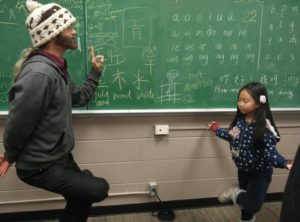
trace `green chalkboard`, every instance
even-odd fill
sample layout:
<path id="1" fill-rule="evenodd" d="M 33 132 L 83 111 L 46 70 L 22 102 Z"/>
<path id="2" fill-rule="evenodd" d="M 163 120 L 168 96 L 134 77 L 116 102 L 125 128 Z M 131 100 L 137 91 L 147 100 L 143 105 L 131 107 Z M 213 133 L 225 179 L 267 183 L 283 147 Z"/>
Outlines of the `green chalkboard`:
<path id="1" fill-rule="evenodd" d="M 89 0 L 81 1 L 57 1 L 72 11 L 75 15 L 80 17 L 78 26 L 82 45 L 82 51 L 71 55 L 68 63 L 71 68 L 71 73 L 78 81 L 82 80 L 89 68 L 89 56 L 87 52 L 87 46 L 94 45 L 96 53 L 105 55 L 105 67 L 100 85 L 92 102 L 87 106 L 87 110 L 106 110 L 201 109 L 211 109 L 234 108 L 238 89 L 250 81 L 260 81 L 268 87 L 272 108 L 300 108 L 300 21 L 300 4 L 299 0 L 157 0 Z M 1 84 L 3 78 L 5 84 L 0 87 L 0 109 L 6 109 L 5 96 L 10 80 L 11 61 L 15 61 L 17 57 L 16 48 L 30 44 L 27 35 L 15 36 L 20 31 L 6 19 L 10 17 L 7 10 L 0 5 L 1 48 L 8 49 L 6 56 L 2 55 L 0 69 Z M 23 28 L 25 13 L 18 9 L 15 20 L 18 26 Z M 16 1 L 4 0 L 4 5 L 9 5 L 12 10 L 16 10 Z M 17 42 L 11 42 L 15 37 Z"/>
<path id="2" fill-rule="evenodd" d="M 264 1 L 252 0 L 128 0 L 107 0 L 99 1 L 87 0 L 86 4 L 87 16 L 87 43 L 97 46 L 99 53 L 104 53 L 106 58 L 106 68 L 102 82 L 94 101 L 90 104 L 89 109 L 146 109 L 230 108 L 235 107 L 235 102 L 238 89 L 248 82 L 254 80 L 263 82 L 269 90 L 272 107 L 300 107 L 300 48 L 299 44 L 300 30 L 299 22 L 300 16 L 300 0 L 268 0 Z"/>

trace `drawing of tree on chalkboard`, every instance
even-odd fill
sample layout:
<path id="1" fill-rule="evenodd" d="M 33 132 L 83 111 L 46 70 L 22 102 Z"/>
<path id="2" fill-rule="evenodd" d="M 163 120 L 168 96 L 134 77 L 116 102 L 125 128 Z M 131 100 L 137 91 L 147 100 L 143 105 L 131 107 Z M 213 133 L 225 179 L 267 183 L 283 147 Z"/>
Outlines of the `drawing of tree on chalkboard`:
<path id="1" fill-rule="evenodd" d="M 176 70 L 170 70 L 167 72 L 167 76 L 168 82 L 169 83 L 161 85 L 161 94 L 160 98 L 161 104 L 166 103 L 164 102 L 171 103 L 175 103 L 181 100 L 181 98 L 180 100 L 181 94 L 178 93 L 179 89 L 177 88 L 182 84 L 180 83 L 176 83 L 176 79 L 179 75 L 179 72 Z"/>

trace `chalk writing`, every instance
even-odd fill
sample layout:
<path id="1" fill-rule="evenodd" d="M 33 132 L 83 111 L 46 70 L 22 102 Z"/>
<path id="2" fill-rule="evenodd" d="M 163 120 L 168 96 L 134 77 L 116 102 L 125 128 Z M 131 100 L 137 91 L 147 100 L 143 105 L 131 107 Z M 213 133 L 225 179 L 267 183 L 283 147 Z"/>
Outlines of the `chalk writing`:
<path id="1" fill-rule="evenodd" d="M 148 47 L 151 41 L 151 23 L 152 19 L 151 14 L 151 10 L 148 8 L 128 8 L 124 10 L 123 21 L 123 45 L 126 47 Z"/>
<path id="2" fill-rule="evenodd" d="M 297 35 L 298 27 L 295 18 L 290 16 L 291 12 L 297 19 L 298 5 L 270 4 L 269 8 L 264 5 L 264 1 L 254 0 L 237 0 L 223 8 L 219 8 L 213 3 L 205 2 L 207 9 L 193 8 L 193 0 L 184 3 L 178 0 L 173 2 L 180 7 L 170 7 L 161 14 L 156 9 L 155 14 L 153 8 L 148 4 L 124 4 L 124 8 L 114 0 L 106 1 L 105 7 L 101 4 L 93 8 L 89 6 L 92 15 L 100 6 L 102 10 L 101 14 L 108 17 L 108 11 L 117 11 L 114 17 L 113 30 L 116 30 L 115 35 L 110 35 L 109 44 L 101 44 L 101 50 L 107 51 L 107 58 L 108 66 L 114 65 L 117 69 L 111 69 L 112 83 L 119 87 L 114 88 L 124 92 L 122 99 L 137 100 L 137 102 L 144 96 L 148 99 L 159 100 L 161 104 L 179 104 L 201 103 L 201 96 L 196 96 L 196 93 L 222 94 L 235 93 L 243 85 L 250 81 L 261 81 L 269 87 L 277 87 L 294 82 L 292 91 L 298 90 L 299 85 L 293 74 L 282 74 L 287 72 L 278 68 L 277 63 L 295 64 L 299 53 L 292 50 L 272 50 L 279 42 L 283 47 L 289 44 L 297 45 L 298 41 Z M 99 27 L 90 28 L 90 41 L 99 41 L 94 36 L 106 36 L 109 32 L 104 21 Z M 285 96 L 293 99 L 290 93 L 278 89 L 277 96 Z M 276 32 L 279 28 L 288 30 L 280 36 Z M 165 3 L 158 3 L 162 9 Z M 157 25 L 164 29 L 155 29 Z M 111 47 L 118 50 L 106 50 Z M 132 85 L 130 93 L 127 88 Z M 142 48 L 132 50 L 126 48 Z M 90 22 L 94 26 L 98 23 Z M 270 50 L 265 50 L 267 45 Z M 269 16 L 274 14 L 274 18 Z M 166 73 L 165 77 L 161 73 Z"/>

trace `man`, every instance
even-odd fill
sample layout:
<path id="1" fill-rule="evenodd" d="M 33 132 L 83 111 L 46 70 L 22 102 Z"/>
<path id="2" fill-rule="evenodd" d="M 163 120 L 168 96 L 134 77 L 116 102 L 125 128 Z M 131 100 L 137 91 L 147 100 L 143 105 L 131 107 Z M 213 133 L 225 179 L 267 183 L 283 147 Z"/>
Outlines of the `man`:
<path id="1" fill-rule="evenodd" d="M 104 60 L 103 56 L 95 56 L 93 48 L 90 49 L 92 68 L 82 87 L 76 87 L 68 74 L 66 62 L 63 58 L 64 52 L 69 49 L 77 49 L 76 32 L 72 25 L 77 21 L 72 14 L 66 9 L 57 4 L 49 4 L 43 5 L 33 0 L 27 0 L 26 5 L 30 14 L 26 20 L 26 24 L 32 40 L 33 47 L 25 52 L 15 66 L 15 78 L 14 83 L 9 92 L 9 99 L 10 107 L 3 138 L 5 153 L 0 155 L 0 176 L 4 177 L 11 165 L 15 162 L 18 177 L 23 181 L 33 186 L 60 194 L 66 199 L 66 206 L 64 212 L 59 221 L 64 222 L 82 222 L 86 221 L 93 202 L 101 201 L 108 196 L 109 185 L 105 179 L 94 177 L 90 171 L 86 170 L 81 171 L 72 156 L 71 151 L 74 146 L 74 139 L 72 125 L 72 106 L 81 106 L 86 104 L 92 97 L 98 84 L 102 71 Z"/>
<path id="2" fill-rule="evenodd" d="M 290 173 L 285 187 L 282 205 L 280 218 L 280 222 L 294 222 L 299 221 L 300 213 L 300 144 L 299 144 L 297 152 L 295 156 L 292 168 Z"/>

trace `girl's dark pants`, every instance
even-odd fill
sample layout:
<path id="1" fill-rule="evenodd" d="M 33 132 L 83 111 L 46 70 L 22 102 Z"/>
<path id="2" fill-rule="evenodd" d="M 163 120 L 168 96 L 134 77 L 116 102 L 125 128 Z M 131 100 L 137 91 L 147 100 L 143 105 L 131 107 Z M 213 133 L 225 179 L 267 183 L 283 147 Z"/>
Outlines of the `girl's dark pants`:
<path id="1" fill-rule="evenodd" d="M 237 202 L 242 209 L 241 212 L 241 220 L 251 220 L 256 212 L 260 210 L 264 201 L 268 188 L 271 181 L 273 172 L 273 168 L 262 172 L 243 172 L 239 171 L 238 176 L 239 184 L 240 188 L 245 190 L 248 192 L 243 192 L 238 195 Z"/>
<path id="2" fill-rule="evenodd" d="M 56 163 L 45 169 L 29 170 L 17 170 L 18 177 L 25 182 L 30 185 L 60 194 L 66 199 L 66 204 L 64 212 L 59 221 L 60 222 L 86 222 L 93 202 L 98 202 L 104 200 L 108 195 L 109 185 L 105 179 L 93 176 L 88 170 L 83 170 L 82 172 L 74 160 L 71 154 L 70 154 L 68 159 L 62 162 Z"/>

